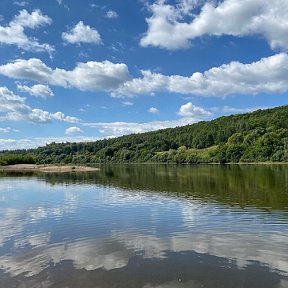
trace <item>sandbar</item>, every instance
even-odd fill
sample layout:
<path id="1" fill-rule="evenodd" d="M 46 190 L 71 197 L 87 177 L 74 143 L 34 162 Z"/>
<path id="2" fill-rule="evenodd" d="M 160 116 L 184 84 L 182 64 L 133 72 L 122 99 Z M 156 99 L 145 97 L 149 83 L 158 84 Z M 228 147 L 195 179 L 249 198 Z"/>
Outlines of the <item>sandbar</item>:
<path id="1" fill-rule="evenodd" d="M 80 166 L 74 165 L 76 166 L 68 165 L 48 165 L 42 164 L 44 165 L 28 164 L 15 164 L 17 165 L 0 166 L 0 171 L 5 172 L 3 171 L 20 172 L 29 172 L 31 171 L 48 173 L 69 172 L 88 172 L 99 171 L 99 168 L 84 166 Z"/>

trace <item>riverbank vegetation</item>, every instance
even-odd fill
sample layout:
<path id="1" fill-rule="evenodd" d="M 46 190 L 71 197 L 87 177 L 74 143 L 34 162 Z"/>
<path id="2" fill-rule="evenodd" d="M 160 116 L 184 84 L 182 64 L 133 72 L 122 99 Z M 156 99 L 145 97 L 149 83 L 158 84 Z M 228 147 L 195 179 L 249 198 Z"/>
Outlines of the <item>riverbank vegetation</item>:
<path id="1" fill-rule="evenodd" d="M 28 150 L 4 151 L 0 153 L 0 160 L 2 164 L 20 161 L 29 163 L 50 164 L 67 164 L 112 163 L 177 163 L 182 164 L 244 162 L 288 162 L 288 105 L 265 110 L 258 110 L 254 112 L 221 117 L 211 121 L 204 121 L 191 125 L 138 134 L 134 134 L 111 139 L 100 140 L 95 142 L 77 143 L 52 143 L 43 147 Z"/>

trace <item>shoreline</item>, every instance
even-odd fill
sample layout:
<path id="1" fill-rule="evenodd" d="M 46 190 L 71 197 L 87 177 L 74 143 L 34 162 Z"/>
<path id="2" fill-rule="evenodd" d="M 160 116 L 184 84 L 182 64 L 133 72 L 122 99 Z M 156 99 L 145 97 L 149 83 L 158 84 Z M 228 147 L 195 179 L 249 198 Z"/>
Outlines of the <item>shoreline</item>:
<path id="1" fill-rule="evenodd" d="M 99 171 L 101 168 L 87 166 L 71 165 L 44 164 L 16 164 L 14 165 L 0 166 L 0 172 L 36 172 L 51 173 L 84 172 L 92 172 Z M 195 167 L 205 165 L 218 166 L 242 166 L 249 165 L 247 166 L 258 165 L 264 165 L 262 166 L 271 165 L 288 165 L 288 162 L 253 162 L 219 163 L 199 163 L 191 164 L 183 163 L 179 164 L 175 163 L 146 163 L 148 162 L 140 163 L 132 162 L 130 163 L 114 163 L 112 164 L 116 166 L 121 165 L 153 165 L 158 166 L 156 165 L 173 166 L 188 166 Z M 99 163 L 101 165 L 107 166 L 111 165 L 112 163 Z"/>
<path id="2" fill-rule="evenodd" d="M 16 165 L 0 166 L 0 172 L 33 172 L 54 173 L 75 172 L 92 172 L 99 171 L 99 168 L 85 166 L 69 165 L 47 165 L 43 164 L 39 165 L 35 164 L 14 164 Z"/>
<path id="3" fill-rule="evenodd" d="M 185 166 L 189 166 L 208 165 L 257 165 L 288 165 L 288 162 L 228 162 L 224 163 L 210 162 L 204 163 L 206 162 L 194 163 L 183 163 L 163 162 L 122 162 L 124 163 L 118 162 L 110 162 L 112 163 L 106 162 L 108 163 L 92 163 L 95 164 L 104 166 L 106 165 L 108 166 L 112 164 L 115 165 L 166 165 Z"/>

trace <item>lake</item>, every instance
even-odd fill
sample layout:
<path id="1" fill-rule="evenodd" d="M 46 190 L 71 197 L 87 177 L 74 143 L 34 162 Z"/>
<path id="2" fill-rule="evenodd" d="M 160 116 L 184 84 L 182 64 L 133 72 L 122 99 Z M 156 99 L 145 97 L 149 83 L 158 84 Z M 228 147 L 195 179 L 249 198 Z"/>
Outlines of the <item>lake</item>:
<path id="1" fill-rule="evenodd" d="M 142 288 L 201 288 L 288 288 L 288 165 L 214 165 L 185 167 L 152 165 L 109 166 L 101 167 L 100 171 L 88 173 L 38 174 L 4 173 L 0 174 L 0 287 L 39 288 L 97 287 Z"/>

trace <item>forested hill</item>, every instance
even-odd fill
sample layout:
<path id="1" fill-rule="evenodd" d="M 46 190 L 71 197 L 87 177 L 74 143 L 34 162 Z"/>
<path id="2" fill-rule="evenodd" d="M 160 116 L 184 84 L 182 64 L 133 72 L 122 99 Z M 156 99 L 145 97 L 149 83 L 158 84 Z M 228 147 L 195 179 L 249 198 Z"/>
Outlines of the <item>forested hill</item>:
<path id="1" fill-rule="evenodd" d="M 63 143 L 59 144 L 53 143 L 36 149 L 11 151 L 4 151 L 0 153 L 0 161 L 1 165 L 23 162 L 79 164 L 117 162 L 138 162 L 191 163 L 201 163 L 214 162 L 218 163 L 235 162 L 262 162 L 267 161 L 288 162 L 288 105 L 271 109 L 260 110 L 250 113 L 233 115 L 219 118 L 208 122 L 201 122 L 190 125 L 139 134 L 134 134 L 111 139 L 100 140 L 95 142 L 79 143 Z"/>

